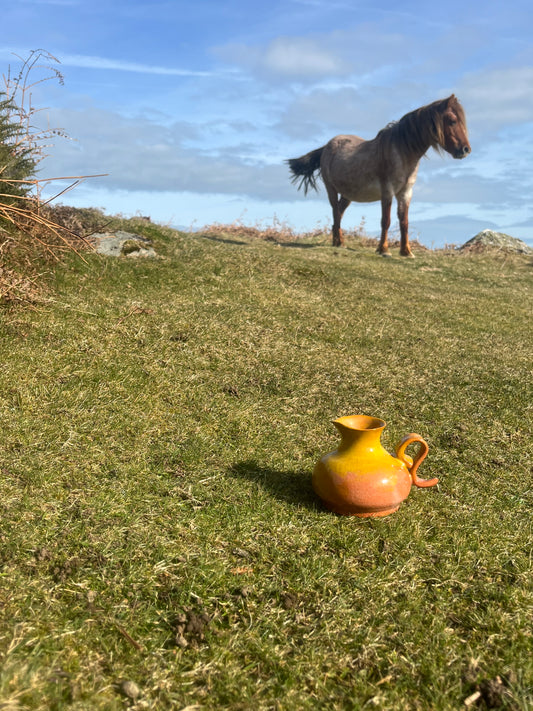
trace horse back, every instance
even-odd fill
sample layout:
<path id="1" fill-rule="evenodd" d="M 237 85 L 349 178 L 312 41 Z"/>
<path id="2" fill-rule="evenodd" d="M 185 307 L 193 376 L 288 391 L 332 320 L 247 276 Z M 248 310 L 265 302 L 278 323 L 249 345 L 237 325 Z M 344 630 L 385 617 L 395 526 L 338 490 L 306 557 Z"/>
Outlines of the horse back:
<path id="1" fill-rule="evenodd" d="M 368 143 L 362 138 L 355 135 L 337 135 L 328 142 L 325 147 L 325 150 L 342 159 L 343 158 L 349 159 L 359 150 L 363 143 Z"/>

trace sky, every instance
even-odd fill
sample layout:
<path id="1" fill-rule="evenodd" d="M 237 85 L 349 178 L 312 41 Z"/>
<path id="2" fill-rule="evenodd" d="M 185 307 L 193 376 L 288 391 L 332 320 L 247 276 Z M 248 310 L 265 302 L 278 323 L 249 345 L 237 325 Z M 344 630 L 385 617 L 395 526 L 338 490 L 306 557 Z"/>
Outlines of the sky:
<path id="1" fill-rule="evenodd" d="M 63 204 L 104 209 L 108 214 L 145 215 L 160 223 L 194 229 L 215 223 L 240 223 L 261 227 L 281 223 L 298 232 L 331 227 L 331 211 L 324 188 L 306 197 L 291 184 L 286 160 L 320 147 L 336 134 L 355 134 L 370 140 L 389 122 L 418 107 L 456 93 L 466 112 L 472 154 L 460 162 L 430 150 L 421 163 L 410 211 L 410 235 L 430 247 L 463 243 L 485 228 L 496 229 L 533 244 L 533 16 L 530 0 L 430 2 L 423 0 L 198 0 L 0 0 L 4 30 L 0 43 L 2 74 L 15 73 L 34 49 L 47 53 L 31 72 L 35 125 L 60 129 L 69 137 L 55 136 L 38 168 L 40 179 L 107 174 L 86 180 L 57 200 Z M 343 228 L 363 226 L 369 235 L 379 234 L 380 204 L 352 203 L 344 215 Z M 70 182 L 53 181 L 44 186 L 44 197 L 53 196 Z M 61 72 L 62 83 L 46 65 Z"/>

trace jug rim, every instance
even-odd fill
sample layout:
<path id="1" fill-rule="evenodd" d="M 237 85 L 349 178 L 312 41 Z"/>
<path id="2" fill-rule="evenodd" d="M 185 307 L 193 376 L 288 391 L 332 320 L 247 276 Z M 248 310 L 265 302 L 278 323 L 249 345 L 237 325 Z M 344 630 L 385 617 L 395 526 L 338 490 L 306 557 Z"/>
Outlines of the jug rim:
<path id="1" fill-rule="evenodd" d="M 339 425 L 355 430 L 366 431 L 383 429 L 386 425 L 385 421 L 376 417 L 365 415 L 350 415 L 346 416 L 343 416 L 334 420 L 333 423 Z"/>

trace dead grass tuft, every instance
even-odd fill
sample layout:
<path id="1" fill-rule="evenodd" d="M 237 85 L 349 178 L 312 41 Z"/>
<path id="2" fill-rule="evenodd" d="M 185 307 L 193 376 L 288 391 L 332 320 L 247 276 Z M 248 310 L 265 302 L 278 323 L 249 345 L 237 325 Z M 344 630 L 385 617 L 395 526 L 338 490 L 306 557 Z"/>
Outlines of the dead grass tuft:
<path id="1" fill-rule="evenodd" d="M 42 204 L 37 198 L 27 199 L 21 204 L 0 205 L 0 214 L 4 219 L 4 226 L 0 226 L 0 304 L 35 304 L 43 301 L 49 292 L 48 278 L 54 265 L 70 252 L 82 253 L 93 249 L 89 239 L 92 234 L 105 228 L 114 218 L 109 218 L 97 209 L 74 208 L 62 205 Z"/>
<path id="2" fill-rule="evenodd" d="M 40 274 L 36 274 L 33 278 L 27 274 L 32 269 L 30 264 L 24 269 L 22 269 L 22 273 L 6 267 L 0 266 L 0 304 L 13 305 L 20 304 L 27 304 L 27 305 L 43 303 L 49 294 L 49 291 L 43 282 Z"/>
<path id="3" fill-rule="evenodd" d="M 48 220 L 56 225 L 63 230 L 65 238 L 73 237 L 75 241 L 76 246 L 80 246 L 83 241 L 88 239 L 92 234 L 104 231 L 114 219 L 105 215 L 102 211 L 95 208 L 76 208 L 66 205 L 58 204 L 56 205 L 47 205 L 42 208 L 42 212 Z"/>
<path id="4" fill-rule="evenodd" d="M 301 237 L 289 226 L 276 222 L 271 226 L 266 227 L 252 226 L 247 226 L 238 221 L 230 224 L 214 223 L 207 226 L 201 230 L 201 233 L 207 236 L 214 237 L 257 239 L 273 242 L 291 242 Z"/>

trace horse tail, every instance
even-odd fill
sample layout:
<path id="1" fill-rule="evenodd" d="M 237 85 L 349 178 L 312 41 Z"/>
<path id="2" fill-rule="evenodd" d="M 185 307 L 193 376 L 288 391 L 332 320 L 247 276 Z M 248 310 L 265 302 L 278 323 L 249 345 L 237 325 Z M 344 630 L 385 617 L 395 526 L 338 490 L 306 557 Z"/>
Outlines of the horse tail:
<path id="1" fill-rule="evenodd" d="M 322 147 L 308 153 L 301 157 L 287 160 L 292 176 L 291 182 L 295 184 L 298 183 L 297 190 L 303 188 L 306 195 L 310 187 L 317 191 L 317 179 L 320 175 L 320 165 L 321 157 L 324 147 Z"/>

